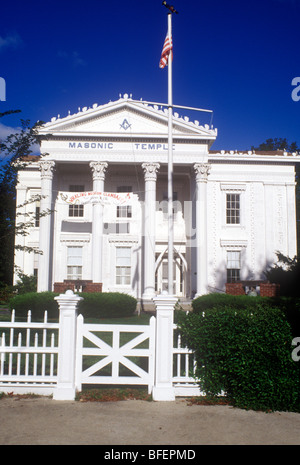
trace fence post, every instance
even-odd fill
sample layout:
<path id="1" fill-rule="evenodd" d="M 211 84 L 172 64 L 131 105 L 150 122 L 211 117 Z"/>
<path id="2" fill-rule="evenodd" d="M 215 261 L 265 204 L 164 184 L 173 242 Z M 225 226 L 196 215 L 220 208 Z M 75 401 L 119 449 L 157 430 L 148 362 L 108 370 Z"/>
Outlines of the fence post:
<path id="1" fill-rule="evenodd" d="M 72 290 L 67 290 L 65 294 L 61 294 L 54 299 L 57 300 L 59 307 L 59 330 L 58 353 L 58 377 L 57 386 L 53 394 L 53 399 L 58 400 L 74 400 L 76 392 L 75 385 L 76 332 L 77 316 L 77 307 L 79 302 L 82 298 L 74 294 Z"/>
<path id="2" fill-rule="evenodd" d="M 162 294 L 153 298 L 156 308 L 156 346 L 155 369 L 155 380 L 152 395 L 154 401 L 175 401 L 175 390 L 172 383 L 173 369 L 173 332 L 174 310 L 175 305 L 178 299 L 166 294 Z"/>

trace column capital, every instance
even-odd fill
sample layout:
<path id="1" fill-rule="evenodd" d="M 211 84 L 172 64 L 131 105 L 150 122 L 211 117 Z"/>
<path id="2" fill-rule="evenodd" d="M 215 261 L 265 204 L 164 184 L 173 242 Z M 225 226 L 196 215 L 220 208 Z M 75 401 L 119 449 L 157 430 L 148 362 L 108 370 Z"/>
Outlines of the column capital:
<path id="1" fill-rule="evenodd" d="M 157 171 L 160 167 L 160 164 L 158 163 L 144 163 L 143 162 L 142 167 L 144 171 L 145 181 L 156 181 L 157 177 Z"/>
<path id="2" fill-rule="evenodd" d="M 108 166 L 108 162 L 93 161 L 89 164 L 92 170 L 93 178 L 94 182 L 96 180 L 100 180 L 104 181 L 105 177 L 105 172 Z"/>
<path id="3" fill-rule="evenodd" d="M 206 163 L 196 163 L 195 165 L 194 163 L 194 168 L 196 175 L 196 181 L 199 182 L 207 182 L 208 175 L 210 174 L 211 166 L 210 164 Z"/>
<path id="4" fill-rule="evenodd" d="M 41 179 L 47 179 L 52 180 L 53 178 L 53 172 L 55 165 L 55 161 L 43 160 L 39 162 L 39 168 L 41 172 Z"/>

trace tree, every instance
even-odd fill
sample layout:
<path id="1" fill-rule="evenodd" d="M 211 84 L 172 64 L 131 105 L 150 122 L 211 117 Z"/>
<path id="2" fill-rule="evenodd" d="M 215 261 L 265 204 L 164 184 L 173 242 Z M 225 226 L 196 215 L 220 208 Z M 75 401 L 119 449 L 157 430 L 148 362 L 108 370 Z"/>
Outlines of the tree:
<path id="1" fill-rule="evenodd" d="M 275 283 L 280 285 L 280 293 L 282 296 L 293 297 L 300 297 L 300 289 L 299 285 L 300 279 L 300 262 L 296 255 L 293 259 L 286 256 L 279 252 L 277 252 L 278 263 L 274 265 L 265 272 L 266 277 L 270 282 Z"/>
<path id="2" fill-rule="evenodd" d="M 300 151 L 300 149 L 298 146 L 297 142 L 292 142 L 290 145 L 286 138 L 270 138 L 266 140 L 266 141 L 262 143 L 256 148 L 252 145 L 251 150 L 260 151 L 268 151 L 285 150 L 291 153 L 295 152 Z"/>
<path id="3" fill-rule="evenodd" d="M 11 284 L 13 275 L 14 263 L 14 239 L 16 234 L 27 234 L 30 227 L 33 225 L 33 218 L 25 218 L 23 223 L 17 224 L 17 219 L 19 214 L 16 210 L 16 197 L 15 190 L 17 182 L 17 173 L 24 165 L 24 158 L 32 153 L 32 148 L 34 144 L 39 143 L 39 137 L 37 133 L 37 128 L 43 123 L 37 123 L 31 127 L 29 120 L 21 120 L 21 128 L 19 132 L 10 134 L 6 139 L 0 142 L 0 239 L 1 243 L 0 264 L 0 283 L 5 284 Z M 0 118 L 20 111 L 19 110 L 0 113 Z M 37 200 L 35 197 L 32 202 Z"/>

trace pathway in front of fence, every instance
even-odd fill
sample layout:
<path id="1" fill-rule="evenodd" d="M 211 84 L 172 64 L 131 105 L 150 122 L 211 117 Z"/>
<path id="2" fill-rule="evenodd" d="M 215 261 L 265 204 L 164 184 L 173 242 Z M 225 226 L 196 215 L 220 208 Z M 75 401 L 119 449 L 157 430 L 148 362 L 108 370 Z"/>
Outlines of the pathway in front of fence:
<path id="1" fill-rule="evenodd" d="M 242 410 L 225 406 L 203 406 L 195 405 L 189 406 L 187 400 L 177 400 L 173 402 L 121 401 L 117 402 L 94 402 L 56 401 L 46 398 L 16 400 L 12 398 L 3 398 L 0 402 L 1 415 L 0 430 L 0 444 L 52 445 L 104 445 L 100 450 L 100 458 L 104 458 L 102 452 L 106 450 L 110 451 L 112 445 L 123 445 L 123 450 L 130 450 L 130 445 L 151 445 L 171 445 L 175 445 L 175 449 L 182 445 L 184 449 L 193 449 L 193 445 L 238 444 L 300 445 L 300 414 L 284 412 L 267 413 Z M 198 449 L 197 462 L 201 460 L 203 449 Z"/>

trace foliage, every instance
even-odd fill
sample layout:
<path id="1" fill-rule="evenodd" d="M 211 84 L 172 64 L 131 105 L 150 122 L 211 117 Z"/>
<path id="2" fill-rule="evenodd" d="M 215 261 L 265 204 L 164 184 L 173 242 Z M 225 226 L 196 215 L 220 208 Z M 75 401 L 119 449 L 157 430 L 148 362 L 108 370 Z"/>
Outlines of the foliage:
<path id="1" fill-rule="evenodd" d="M 36 292 L 37 290 L 37 279 L 34 275 L 29 276 L 25 274 L 20 272 L 19 275 L 19 279 L 14 287 L 14 288 L 18 295 L 25 294 L 31 292 Z"/>
<path id="2" fill-rule="evenodd" d="M 86 318 L 99 318 L 110 317 L 114 318 L 118 317 L 131 316 L 135 311 L 137 302 L 134 298 L 128 295 L 120 293 L 83 293 L 79 295 L 85 299 L 79 302 L 78 311 Z M 58 318 L 58 304 L 53 298 L 59 294 L 52 292 L 30 292 L 25 294 L 14 296 L 9 302 L 9 309 L 15 309 L 17 316 L 26 317 L 28 310 L 31 310 L 33 318 L 42 318 L 46 309 L 50 318 Z"/>
<path id="3" fill-rule="evenodd" d="M 0 282 L 0 304 L 2 305 L 7 303 L 13 296 L 13 286 L 2 282 Z"/>
<path id="4" fill-rule="evenodd" d="M 228 303 L 219 304 L 214 307 L 207 304 L 208 298 L 204 296 L 206 308 L 202 312 L 198 301 L 198 311 L 190 313 L 186 316 L 182 315 L 179 325 L 184 340 L 191 349 L 195 351 L 197 364 L 196 377 L 200 387 L 208 396 L 216 396 L 224 392 L 233 404 L 241 408 L 250 408 L 256 410 L 297 410 L 299 406 L 299 365 L 291 359 L 292 339 L 291 329 L 283 309 L 271 305 L 270 299 L 266 299 L 267 304 L 263 305 L 261 299 L 248 297 L 250 305 L 237 308 L 232 299 L 228 299 Z"/>
<path id="5" fill-rule="evenodd" d="M 53 318 L 58 319 L 58 304 L 53 298 L 59 294 L 51 292 L 43 292 L 39 293 L 35 292 L 29 292 L 29 293 L 18 295 L 12 298 L 9 302 L 9 309 L 15 309 L 17 317 L 26 317 L 28 310 L 31 310 L 32 319 L 39 319 L 44 316 L 45 309 L 48 313 L 48 318 L 52 319 Z"/>
<path id="6" fill-rule="evenodd" d="M 133 297 L 122 293 L 113 292 L 109 293 L 82 293 L 79 295 L 85 299 L 79 303 L 79 312 L 86 318 L 98 318 L 111 317 L 113 318 L 123 316 L 130 316 L 136 311 L 137 300 Z"/>
<path id="7" fill-rule="evenodd" d="M 8 285 L 12 283 L 14 253 L 14 239 L 16 234 L 27 234 L 29 226 L 32 226 L 32 218 L 22 218 L 22 221 L 17 225 L 17 219 L 20 213 L 16 213 L 16 200 L 15 189 L 17 181 L 17 173 L 24 165 L 23 159 L 32 153 L 31 149 L 35 144 L 39 142 L 38 138 L 37 129 L 41 122 L 31 127 L 29 120 L 21 120 L 21 128 L 19 132 L 10 134 L 6 139 L 0 141 L 0 238 L 1 242 L 0 267 L 0 280 Z M 0 117 L 5 116 L 11 113 L 15 113 L 19 111 L 8 111 L 10 112 L 0 113 Z"/>
<path id="8" fill-rule="evenodd" d="M 201 313 L 206 310 L 212 308 L 223 308 L 226 306 L 233 308 L 237 310 L 244 309 L 250 309 L 257 306 L 258 303 L 263 306 L 267 304 L 268 301 L 264 298 L 260 297 L 250 297 L 246 295 L 240 295 L 236 296 L 228 294 L 218 293 L 211 293 L 197 298 L 192 301 L 192 307 L 194 313 Z"/>
<path id="9" fill-rule="evenodd" d="M 96 389 L 91 389 L 85 390 L 81 392 L 76 394 L 76 400 L 83 402 L 107 402 L 127 400 L 143 400 L 150 401 L 152 400 L 152 396 L 148 394 L 145 389 L 137 388 L 100 388 Z"/>
<path id="10" fill-rule="evenodd" d="M 277 252 L 278 263 L 272 266 L 272 267 L 265 271 L 265 275 L 270 282 L 280 284 L 280 293 L 282 296 L 295 297 L 300 297 L 300 289 L 299 285 L 300 279 L 300 263 L 297 256 L 292 259 L 284 255 L 279 252 Z"/>
<path id="11" fill-rule="evenodd" d="M 252 146 L 251 150 L 264 151 L 285 150 L 291 153 L 296 152 L 300 150 L 297 143 L 295 142 L 289 143 L 286 138 L 270 138 L 268 139 L 262 143 L 256 148 Z"/>

